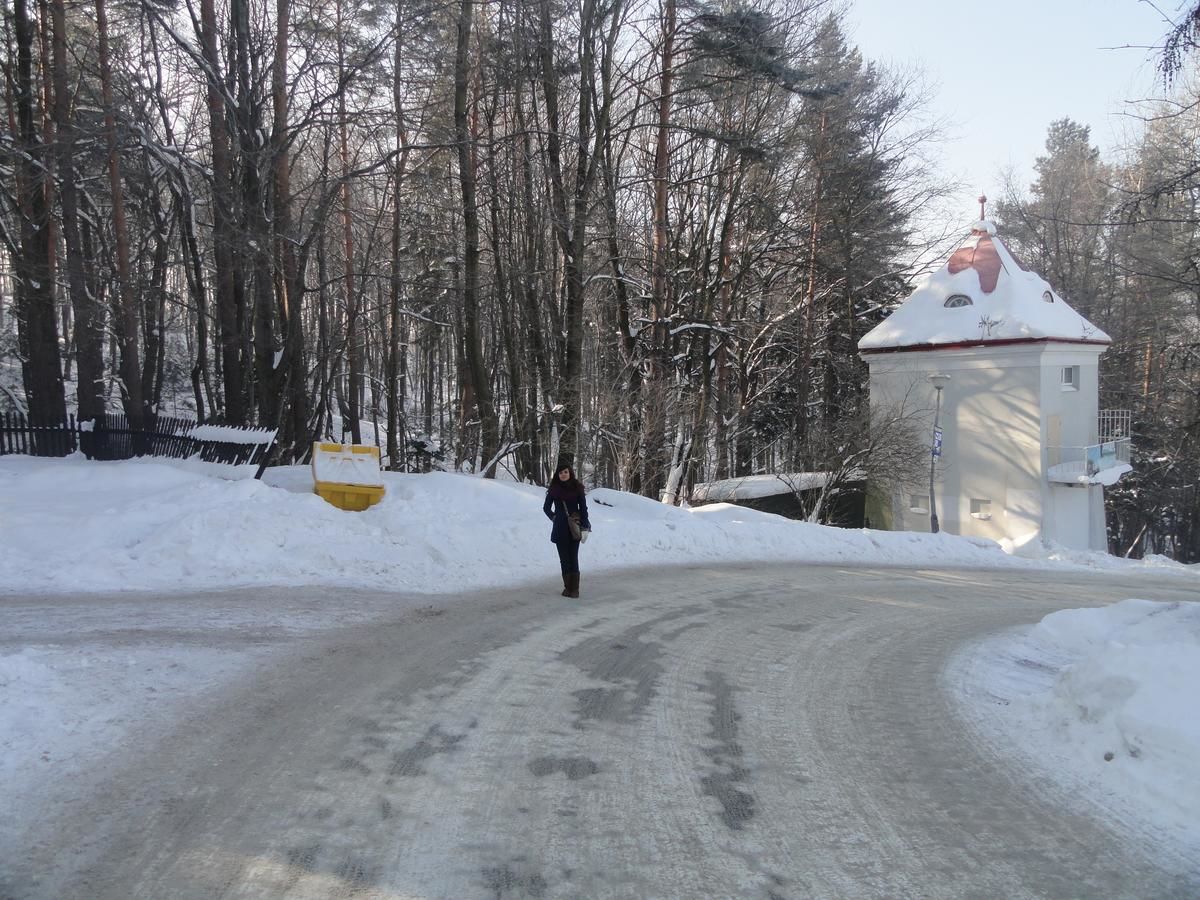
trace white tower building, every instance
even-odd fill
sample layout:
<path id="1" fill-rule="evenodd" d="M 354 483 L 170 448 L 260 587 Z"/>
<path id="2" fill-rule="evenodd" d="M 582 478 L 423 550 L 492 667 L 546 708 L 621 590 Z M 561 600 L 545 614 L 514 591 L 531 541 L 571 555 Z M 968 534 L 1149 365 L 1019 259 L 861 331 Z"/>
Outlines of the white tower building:
<path id="1" fill-rule="evenodd" d="M 931 530 L 935 521 L 948 533 L 986 537 L 1019 545 L 1039 536 L 1071 549 L 1107 550 L 1102 488 L 1129 470 L 1129 414 L 1098 409 L 1098 360 L 1112 339 L 1069 307 L 1045 280 L 1016 261 L 987 221 L 979 221 L 942 269 L 927 278 L 890 317 L 864 336 L 857 346 L 869 366 L 871 410 L 923 410 L 932 426 L 936 407 L 941 434 L 930 438 L 932 463 L 930 482 L 874 494 L 867 511 L 873 526 L 897 530 Z"/>

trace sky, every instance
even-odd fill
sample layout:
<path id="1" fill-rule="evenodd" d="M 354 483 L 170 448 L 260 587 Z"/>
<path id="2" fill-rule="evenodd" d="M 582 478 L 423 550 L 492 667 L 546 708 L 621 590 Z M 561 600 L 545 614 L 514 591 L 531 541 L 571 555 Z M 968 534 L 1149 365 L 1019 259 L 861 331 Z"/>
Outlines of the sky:
<path id="1" fill-rule="evenodd" d="M 1090 127 L 1093 143 L 1106 153 L 1120 147 L 1137 125 L 1130 102 L 1162 94 L 1156 73 L 1157 47 L 1171 26 L 1163 17 L 1177 17 L 1180 0 L 1162 0 L 1159 9 L 1141 0 L 1010 0 L 1004 3 L 973 5 L 934 0 L 850 0 L 848 20 L 851 37 L 867 59 L 894 66 L 924 71 L 934 91 L 929 113 L 949 123 L 943 157 L 947 173 L 963 183 L 950 210 L 968 224 L 978 218 L 980 192 L 992 199 L 1001 196 L 1001 171 L 1012 168 L 1023 186 L 1032 181 L 1035 158 L 1043 152 L 1048 124 L 1065 116 Z"/>
<path id="2" fill-rule="evenodd" d="M 459 474 L 381 474 L 387 491 L 381 503 L 362 513 L 341 512 L 314 495 L 308 467 L 269 468 L 261 482 L 248 477 L 255 469 L 161 460 L 113 462 L 0 456 L 0 796 L 0 860 L 16 852 L 34 822 L 98 786 L 125 742 L 166 736 L 204 696 L 250 679 L 288 646 L 279 635 L 303 636 L 460 600 L 467 589 L 527 586 L 543 602 L 556 601 L 556 561 L 538 487 Z M 1200 859 L 1200 721 L 1195 684 L 1200 681 L 1200 605 L 1154 598 L 1156 583 L 1109 607 L 1068 609 L 962 648 L 945 674 L 946 688 L 979 738 L 1063 785 L 1074 796 L 1095 796 L 1144 836 L 1162 831 L 1181 844 L 1184 859 Z M 680 509 L 616 490 L 589 491 L 592 533 L 585 549 L 585 577 L 650 564 L 779 561 L 960 569 L 1014 567 L 1175 577 L 1183 590 L 1200 585 L 1200 569 L 1157 557 L 1139 561 L 1062 550 L 1031 541 L 1014 557 L 992 541 L 951 535 L 842 529 L 804 523 L 725 504 Z M 287 585 L 326 586 L 324 591 L 288 591 Z M 1067 606 L 1090 601 L 1068 594 Z"/>

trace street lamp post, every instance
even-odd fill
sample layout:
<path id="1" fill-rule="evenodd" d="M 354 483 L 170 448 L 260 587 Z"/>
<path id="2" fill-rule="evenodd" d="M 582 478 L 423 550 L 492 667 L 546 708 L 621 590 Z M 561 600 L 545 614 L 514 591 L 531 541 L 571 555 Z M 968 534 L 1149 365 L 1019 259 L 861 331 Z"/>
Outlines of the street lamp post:
<path id="1" fill-rule="evenodd" d="M 929 491 L 931 533 L 938 533 L 940 529 L 936 507 L 935 490 L 935 470 L 937 458 L 941 455 L 942 443 L 942 434 L 939 426 L 941 398 L 942 390 L 950 380 L 950 375 L 937 373 L 928 375 L 928 379 L 934 387 L 936 392 L 935 411 L 931 448 Z"/>

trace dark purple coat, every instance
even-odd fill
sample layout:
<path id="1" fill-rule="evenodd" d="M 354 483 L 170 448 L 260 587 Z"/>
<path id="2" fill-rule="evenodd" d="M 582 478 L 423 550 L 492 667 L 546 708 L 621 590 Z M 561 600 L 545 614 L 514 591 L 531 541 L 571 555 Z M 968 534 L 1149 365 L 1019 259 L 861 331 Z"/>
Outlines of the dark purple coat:
<path id="1" fill-rule="evenodd" d="M 553 522 L 550 540 L 555 543 L 572 540 L 567 522 L 568 514 L 574 512 L 579 513 L 580 528 L 590 530 L 585 494 L 581 487 L 576 492 L 556 481 L 548 489 L 543 507 L 544 514 Z"/>

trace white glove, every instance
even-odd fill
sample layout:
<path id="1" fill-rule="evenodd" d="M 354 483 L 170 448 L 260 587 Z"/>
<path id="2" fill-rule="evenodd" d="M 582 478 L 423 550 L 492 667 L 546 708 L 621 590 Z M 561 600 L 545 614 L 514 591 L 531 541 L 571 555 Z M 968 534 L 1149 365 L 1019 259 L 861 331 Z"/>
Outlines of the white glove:
<path id="1" fill-rule="evenodd" d="M 580 543 L 586 543 L 590 534 L 590 529 L 582 529 L 581 534 Z"/>

